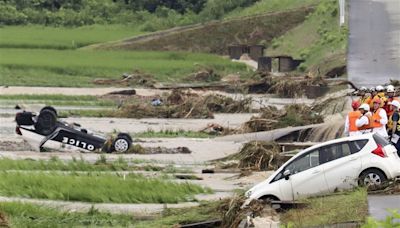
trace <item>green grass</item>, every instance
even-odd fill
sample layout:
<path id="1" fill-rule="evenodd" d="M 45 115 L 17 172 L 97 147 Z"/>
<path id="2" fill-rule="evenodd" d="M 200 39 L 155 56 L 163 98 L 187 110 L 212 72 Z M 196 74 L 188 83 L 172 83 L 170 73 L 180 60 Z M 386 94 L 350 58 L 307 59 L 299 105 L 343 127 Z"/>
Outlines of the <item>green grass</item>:
<path id="1" fill-rule="evenodd" d="M 0 48 L 29 48 L 52 49 L 73 49 L 96 43 L 104 42 L 121 39 L 127 37 L 138 35 L 142 33 L 137 27 L 126 25 L 97 25 L 77 27 L 73 28 L 61 27 L 51 27 L 32 25 L 27 26 L 6 26 L 0 28 Z"/>
<path id="2" fill-rule="evenodd" d="M 221 212 L 219 211 L 220 201 L 215 202 L 205 202 L 200 204 L 200 206 L 196 207 L 177 209 L 167 209 L 161 214 L 163 215 L 158 217 L 153 220 L 145 221 L 138 221 L 134 226 L 138 228 L 145 227 L 173 227 L 178 224 L 187 224 L 221 218 Z"/>
<path id="3" fill-rule="evenodd" d="M 133 216 L 125 214 L 113 214 L 100 212 L 93 209 L 86 213 L 72 212 L 62 212 L 56 209 L 48 208 L 48 207 L 25 203 L 13 202 L 2 202 L 0 205 L 0 213 L 6 216 L 8 223 L 10 227 L 64 227 L 130 227 L 136 222 Z"/>
<path id="4" fill-rule="evenodd" d="M 126 51 L 106 51 L 72 50 L 53 50 L 4 48 L 0 50 L 1 57 L 0 60 L 0 73 L 3 85 L 57 86 L 79 87 L 88 86 L 94 86 L 93 79 L 100 78 L 120 79 L 123 73 L 138 70 L 154 75 L 156 80 L 174 82 L 182 80 L 197 70 L 202 66 L 207 66 L 216 70 L 216 72 L 226 74 L 246 70 L 246 65 L 235 63 L 217 56 L 208 54 L 196 54 L 181 52 Z"/>
<path id="5" fill-rule="evenodd" d="M 107 161 L 106 157 L 101 155 L 97 161 L 93 164 L 86 161 L 82 158 L 78 159 L 74 158 L 73 160 L 66 162 L 61 161 L 57 157 L 53 157 L 49 160 L 33 160 L 29 159 L 21 160 L 15 160 L 7 158 L 0 158 L 0 171 L 14 170 L 23 171 L 66 171 L 81 172 L 122 171 L 135 171 L 139 170 L 150 171 L 160 171 L 164 173 L 192 173 L 193 171 L 187 168 L 177 168 L 172 165 L 162 166 L 158 166 L 155 161 L 150 164 L 149 161 L 130 161 L 120 157 L 115 161 Z"/>
<path id="6" fill-rule="evenodd" d="M 363 223 L 368 215 L 367 194 L 366 189 L 357 189 L 356 191 L 315 198 L 306 199 L 303 201 L 309 205 L 306 208 L 292 209 L 281 215 L 281 221 L 289 227 L 312 227 L 323 226 L 331 224 L 349 222 L 358 222 Z"/>
<path id="7" fill-rule="evenodd" d="M 272 12 L 283 11 L 294 9 L 301 7 L 304 7 L 313 5 L 317 4 L 322 1 L 320 0 L 261 0 L 250 6 L 245 8 L 240 8 L 226 15 L 225 14 L 225 18 L 232 18 L 237 17 L 250 16 L 258 14 L 268 13 Z"/>
<path id="8" fill-rule="evenodd" d="M 81 174 L 73 174 L 39 173 L 13 172 L 2 172 L 0 175 L 1 180 L 0 187 L 0 195 L 43 199 L 100 203 L 175 203 L 189 201 L 194 201 L 194 194 L 209 193 L 212 191 L 191 183 L 176 183 L 169 181 L 164 178 L 147 178 L 140 175 L 129 174 L 124 177 L 110 174 L 89 173 Z"/>
<path id="9" fill-rule="evenodd" d="M 37 103 L 49 105 L 55 105 L 86 106 L 115 106 L 115 102 L 108 100 L 104 100 L 95 96 L 81 95 L 78 96 L 72 95 L 50 94 L 52 95 L 0 95 L 0 104 L 13 104 L 23 102 L 21 103 L 26 103 L 33 104 Z"/>
<path id="10" fill-rule="evenodd" d="M 195 207 L 180 209 L 167 209 L 160 215 L 154 218 L 149 218 L 145 220 L 126 214 L 115 214 L 100 212 L 92 208 L 88 213 L 72 212 L 64 212 L 48 207 L 25 203 L 15 202 L 2 202 L 0 205 L 0 213 L 6 217 L 7 223 L 10 227 L 66 227 L 171 227 L 177 224 L 187 224 L 211 219 L 215 219 L 220 217 L 218 210 L 219 202 L 201 203 L 199 207 Z"/>
<path id="11" fill-rule="evenodd" d="M 156 132 L 156 131 L 149 129 L 151 130 L 149 130 L 145 132 L 136 133 L 135 132 L 134 137 L 148 138 L 174 138 L 179 137 L 198 138 L 209 138 L 212 137 L 208 134 L 204 132 L 186 131 L 182 129 L 177 131 L 171 130 L 164 130 Z"/>
<path id="12" fill-rule="evenodd" d="M 325 73 L 330 69 L 337 66 L 345 65 L 345 60 L 347 45 L 347 30 L 346 26 L 341 28 L 339 26 L 339 12 L 337 1 L 330 0 L 328 1 L 322 1 L 318 6 L 315 12 L 309 15 L 304 22 L 295 28 L 289 31 L 285 34 L 273 40 L 271 45 L 267 50 L 268 55 L 287 55 L 306 60 L 299 68 L 303 70 L 309 70 L 316 72 L 318 67 L 320 72 Z"/>
<path id="13" fill-rule="evenodd" d="M 137 166 L 130 166 L 127 161 L 121 157 L 117 160 L 113 162 L 110 162 L 101 158 L 99 158 L 96 164 L 92 164 L 82 159 L 74 159 L 68 162 L 64 162 L 60 160 L 56 157 L 53 157 L 49 160 L 33 160 L 29 159 L 21 160 L 13 160 L 8 158 L 4 158 L 0 159 L 0 171 L 15 170 L 24 170 L 28 171 L 32 170 L 53 171 L 126 171 L 137 170 Z"/>

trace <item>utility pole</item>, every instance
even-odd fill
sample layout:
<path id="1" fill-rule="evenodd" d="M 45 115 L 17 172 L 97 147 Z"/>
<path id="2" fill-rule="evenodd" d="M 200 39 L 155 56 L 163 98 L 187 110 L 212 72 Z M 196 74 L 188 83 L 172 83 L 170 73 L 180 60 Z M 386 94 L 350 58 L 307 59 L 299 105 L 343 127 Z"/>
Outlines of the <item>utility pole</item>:
<path id="1" fill-rule="evenodd" d="M 345 22 L 345 4 L 346 4 L 345 0 L 339 0 L 339 9 L 340 15 L 339 22 L 340 26 L 343 26 Z"/>

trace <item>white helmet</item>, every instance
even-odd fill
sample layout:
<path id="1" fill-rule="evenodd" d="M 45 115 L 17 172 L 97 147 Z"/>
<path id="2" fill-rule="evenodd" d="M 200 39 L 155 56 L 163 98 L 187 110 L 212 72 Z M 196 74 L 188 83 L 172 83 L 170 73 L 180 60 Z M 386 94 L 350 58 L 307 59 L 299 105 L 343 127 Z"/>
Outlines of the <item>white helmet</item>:
<path id="1" fill-rule="evenodd" d="M 371 92 L 376 91 L 375 88 L 376 87 L 371 87 L 370 90 Z"/>
<path id="2" fill-rule="evenodd" d="M 367 91 L 367 88 L 363 86 L 360 88 L 360 91 Z"/>
<path id="3" fill-rule="evenodd" d="M 376 91 L 378 91 L 379 92 L 384 90 L 384 87 L 380 85 L 376 86 Z"/>
<path id="4" fill-rule="evenodd" d="M 369 112 L 370 110 L 370 106 L 369 105 L 364 103 L 365 104 L 362 104 L 359 108 L 359 109 L 363 109 L 365 111 Z"/>
<path id="5" fill-rule="evenodd" d="M 387 88 L 387 92 L 395 92 L 395 89 L 393 85 L 388 85 Z"/>
<path id="6" fill-rule="evenodd" d="M 395 108 L 400 108 L 400 102 L 396 100 L 394 100 L 388 103 L 388 104 L 397 107 Z"/>

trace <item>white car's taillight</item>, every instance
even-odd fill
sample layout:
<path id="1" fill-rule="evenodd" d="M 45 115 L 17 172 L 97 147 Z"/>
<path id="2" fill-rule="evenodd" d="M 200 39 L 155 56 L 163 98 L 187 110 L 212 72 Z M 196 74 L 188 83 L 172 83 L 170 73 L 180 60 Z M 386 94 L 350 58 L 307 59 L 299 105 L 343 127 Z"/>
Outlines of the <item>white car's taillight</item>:
<path id="1" fill-rule="evenodd" d="M 377 148 L 376 149 L 372 151 L 372 153 L 379 156 L 383 158 L 386 157 L 387 157 L 385 150 L 382 146 L 383 145 L 377 144 Z"/>

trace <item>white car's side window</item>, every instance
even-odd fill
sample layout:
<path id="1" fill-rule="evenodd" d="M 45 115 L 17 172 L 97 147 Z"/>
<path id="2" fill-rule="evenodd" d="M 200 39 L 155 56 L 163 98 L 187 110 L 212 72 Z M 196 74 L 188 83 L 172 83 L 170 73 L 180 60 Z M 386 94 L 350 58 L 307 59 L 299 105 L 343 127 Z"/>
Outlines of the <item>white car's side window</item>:
<path id="1" fill-rule="evenodd" d="M 285 170 L 290 170 L 292 174 L 295 174 L 309 169 L 319 165 L 320 164 L 319 159 L 319 151 L 317 150 L 313 150 L 315 151 L 312 151 L 295 160 L 286 167 Z"/>

